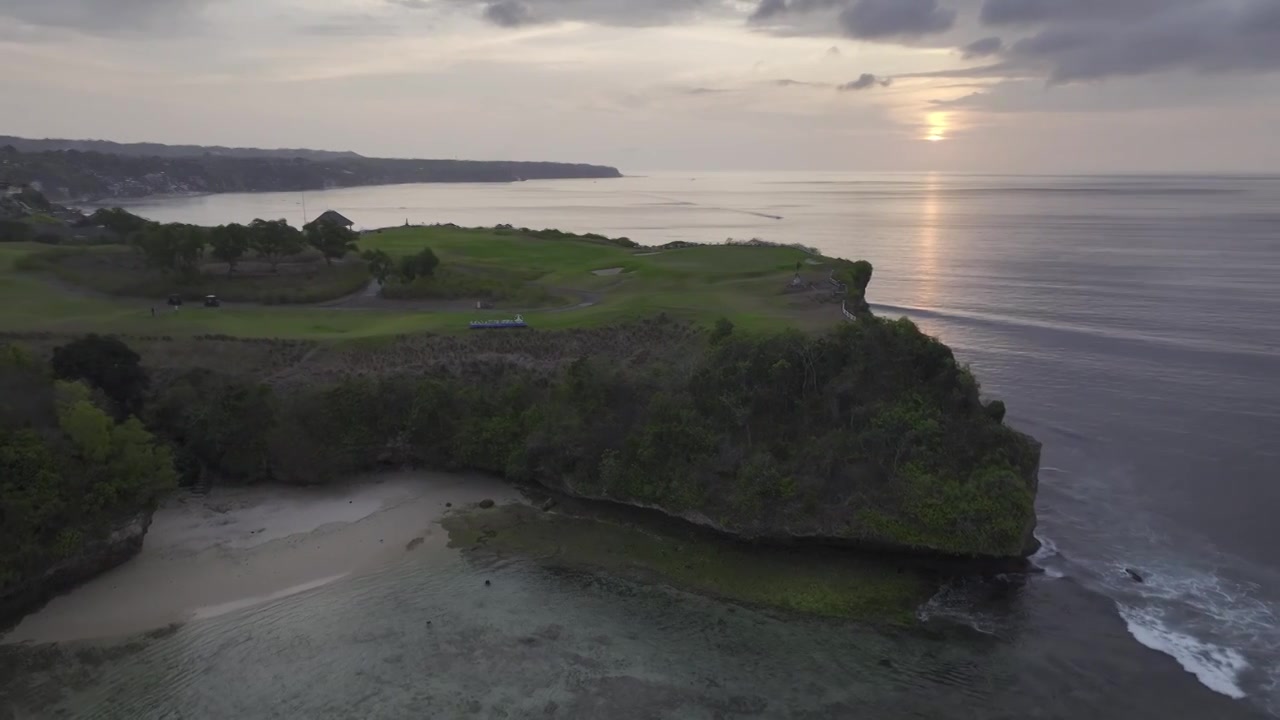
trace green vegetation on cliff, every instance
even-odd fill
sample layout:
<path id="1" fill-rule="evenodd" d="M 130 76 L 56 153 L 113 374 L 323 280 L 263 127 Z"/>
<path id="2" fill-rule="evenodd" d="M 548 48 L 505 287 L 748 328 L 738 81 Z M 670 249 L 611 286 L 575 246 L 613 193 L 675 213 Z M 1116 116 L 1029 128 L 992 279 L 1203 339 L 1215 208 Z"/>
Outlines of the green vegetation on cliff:
<path id="1" fill-rule="evenodd" d="M 905 320 L 889 321 L 868 317 L 815 337 L 796 332 L 756 334 L 722 328 L 714 342 L 704 333 L 679 334 L 660 323 L 636 326 L 630 332 L 656 334 L 653 345 L 627 358 L 586 356 L 549 366 L 513 348 L 505 353 L 480 351 L 450 367 L 399 370 L 393 365 L 372 376 L 366 370 L 381 364 L 379 348 L 370 348 L 350 373 L 282 391 L 200 370 L 176 379 L 154 407 L 153 426 L 177 440 L 183 468 L 238 479 L 322 482 L 389 464 L 485 471 L 579 496 L 654 508 L 741 537 L 782 541 L 811 540 L 959 555 L 1011 557 L 1023 554 L 1031 542 L 1039 449 L 1034 441 L 1006 427 L 980 402 L 977 383 L 946 347 Z"/>
<path id="2" fill-rule="evenodd" d="M 468 321 L 492 317 L 477 314 L 476 303 L 488 303 L 501 314 L 521 313 L 538 330 L 603 326 L 659 314 L 710 324 L 723 315 L 744 329 L 825 328 L 842 321 L 838 296 L 827 278 L 837 261 L 791 247 L 751 246 L 696 246 L 664 250 L 637 248 L 629 240 L 504 227 L 473 229 L 444 226 L 398 228 L 362 234 L 357 243 L 363 257 L 350 255 L 329 267 L 314 248 L 294 256 L 270 258 L 235 239 L 243 225 L 209 229 L 184 227 L 158 235 L 157 243 L 56 248 L 28 243 L 0 244 L 0 331 L 47 330 L 181 336 L 208 334 L 285 338 L 348 338 L 430 331 L 466 332 Z M 213 293 L 233 305 L 151 317 L 148 308 L 172 292 L 190 299 Z M 439 261 L 428 273 L 405 274 L 406 262 L 428 252 Z M 99 220 L 128 230 L 128 218 L 108 210 Z M 209 245 L 183 249 L 184 240 L 208 234 Z M 379 298 L 376 286 L 358 293 L 373 277 L 387 281 Z M 294 307 L 260 307 L 260 303 L 291 303 Z"/>
<path id="3" fill-rule="evenodd" d="M 113 420 L 111 400 L 96 396 L 85 384 L 55 380 L 52 373 L 16 346 L 0 346 L 0 493 L 0 611 L 6 607 L 12 594 L 26 591 L 24 586 L 50 569 L 102 541 L 120 521 L 151 509 L 160 495 L 175 484 L 169 449 L 158 444 L 138 419 Z"/>

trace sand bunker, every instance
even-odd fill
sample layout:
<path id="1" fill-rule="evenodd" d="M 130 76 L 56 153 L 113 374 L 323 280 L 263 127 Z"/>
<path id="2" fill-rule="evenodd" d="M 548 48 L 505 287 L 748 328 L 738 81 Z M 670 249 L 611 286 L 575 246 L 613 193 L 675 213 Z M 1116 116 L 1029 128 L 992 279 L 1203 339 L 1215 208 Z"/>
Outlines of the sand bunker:
<path id="1" fill-rule="evenodd" d="M 608 276 L 617 275 L 623 272 L 625 268 L 619 267 L 611 268 L 593 271 L 593 274 L 599 276 Z"/>

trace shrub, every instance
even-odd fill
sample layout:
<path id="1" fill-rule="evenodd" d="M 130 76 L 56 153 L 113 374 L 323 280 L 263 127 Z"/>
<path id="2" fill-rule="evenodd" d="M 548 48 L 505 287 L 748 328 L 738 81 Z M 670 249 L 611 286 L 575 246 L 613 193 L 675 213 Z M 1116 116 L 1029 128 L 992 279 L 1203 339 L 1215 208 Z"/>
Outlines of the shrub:
<path id="1" fill-rule="evenodd" d="M 122 414 L 136 413 L 140 410 L 145 393 L 149 385 L 149 376 L 141 366 L 139 355 L 117 338 L 91 334 L 54 349 L 51 364 L 52 369 L 57 378 L 71 380 L 83 380 L 104 392 Z"/>

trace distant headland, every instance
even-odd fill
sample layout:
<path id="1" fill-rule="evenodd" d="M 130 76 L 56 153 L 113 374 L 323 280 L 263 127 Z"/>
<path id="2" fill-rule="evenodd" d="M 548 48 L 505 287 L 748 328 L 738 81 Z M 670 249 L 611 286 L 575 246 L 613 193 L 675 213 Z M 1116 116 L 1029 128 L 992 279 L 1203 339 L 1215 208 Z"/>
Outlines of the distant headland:
<path id="1" fill-rule="evenodd" d="M 0 135 L 0 183 L 32 185 L 56 202 L 90 202 L 115 198 L 135 198 L 153 195 L 240 192 L 287 192 L 391 184 L 465 182 L 510 182 L 544 179 L 621 178 L 618 168 L 598 165 L 544 162 L 369 158 L 354 153 L 296 149 L 264 149 L 146 143 L 126 144 L 97 140 L 28 139 Z"/>

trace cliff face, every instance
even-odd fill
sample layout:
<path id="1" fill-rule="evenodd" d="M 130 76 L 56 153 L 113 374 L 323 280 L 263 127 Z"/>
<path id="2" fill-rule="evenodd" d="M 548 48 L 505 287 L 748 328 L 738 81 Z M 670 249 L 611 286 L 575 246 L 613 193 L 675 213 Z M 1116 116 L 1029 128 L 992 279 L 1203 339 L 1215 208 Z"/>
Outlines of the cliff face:
<path id="1" fill-rule="evenodd" d="M 963 492 L 992 508 L 963 518 L 959 523 L 949 513 L 960 509 L 944 507 L 947 502 L 974 502 L 957 496 L 946 498 L 945 484 L 934 478 L 882 477 L 870 468 L 853 468 L 816 488 L 816 492 L 784 491 L 759 501 L 743 500 L 742 489 L 754 485 L 754 479 L 711 485 L 694 506 L 640 496 L 623 486 L 609 486 L 568 476 L 538 476 L 533 479 L 549 489 L 575 497 L 650 509 L 743 540 L 771 543 L 839 545 L 875 550 L 986 559 L 1015 559 L 1033 555 L 1041 546 L 1034 535 L 1037 521 L 1033 503 L 1038 488 L 1039 444 L 1023 435 L 1028 446 L 1023 466 Z M 882 487 L 874 500 L 867 492 L 868 487 Z M 812 477 L 794 481 L 812 486 Z M 922 512 L 920 504 L 937 506 Z"/>
<path id="2" fill-rule="evenodd" d="M 449 182 L 508 182 L 537 179 L 602 178 L 622 177 L 616 168 L 592 165 L 543 162 L 487 162 L 444 160 L 419 160 L 346 157 L 318 160 L 295 157 L 250 157 L 211 155 L 195 157 L 147 157 L 72 150 L 26 153 L 18 151 L 0 148 L 0 180 L 15 184 L 37 184 L 46 195 L 56 201 L 86 202 L 110 198 L 132 198 L 163 194 L 246 192 L 285 192 L 389 184 Z"/>
<path id="3" fill-rule="evenodd" d="M 124 518 L 112 525 L 108 531 L 98 539 L 89 541 L 75 554 L 51 565 L 38 574 L 20 580 L 0 592 L 0 628 L 37 609 L 50 599 L 127 561 L 140 551 L 147 531 L 151 523 L 153 511 L 145 510 Z"/>
<path id="4" fill-rule="evenodd" d="M 224 439 L 235 456 L 216 448 L 186 461 L 227 477 L 250 477 L 265 470 L 273 480 L 305 483 L 334 481 L 387 464 L 489 472 L 575 496 L 654 509 L 744 540 L 837 544 L 969 558 L 1019 558 L 1033 552 L 1039 444 L 1004 424 L 1002 405 L 982 403 L 976 381 L 947 348 L 906 321 L 885 321 L 869 316 L 817 337 L 794 333 L 733 336 L 714 341 L 674 324 L 653 323 L 609 330 L 451 338 L 416 346 L 345 350 L 339 357 L 322 352 L 308 361 L 310 382 L 279 387 L 280 396 L 234 410 L 259 424 L 227 423 L 245 429 L 246 437 Z M 235 385 L 192 379 L 171 382 L 176 391 L 189 381 L 200 389 L 181 393 L 170 428 L 208 416 L 200 402 L 225 412 L 251 395 Z"/>

